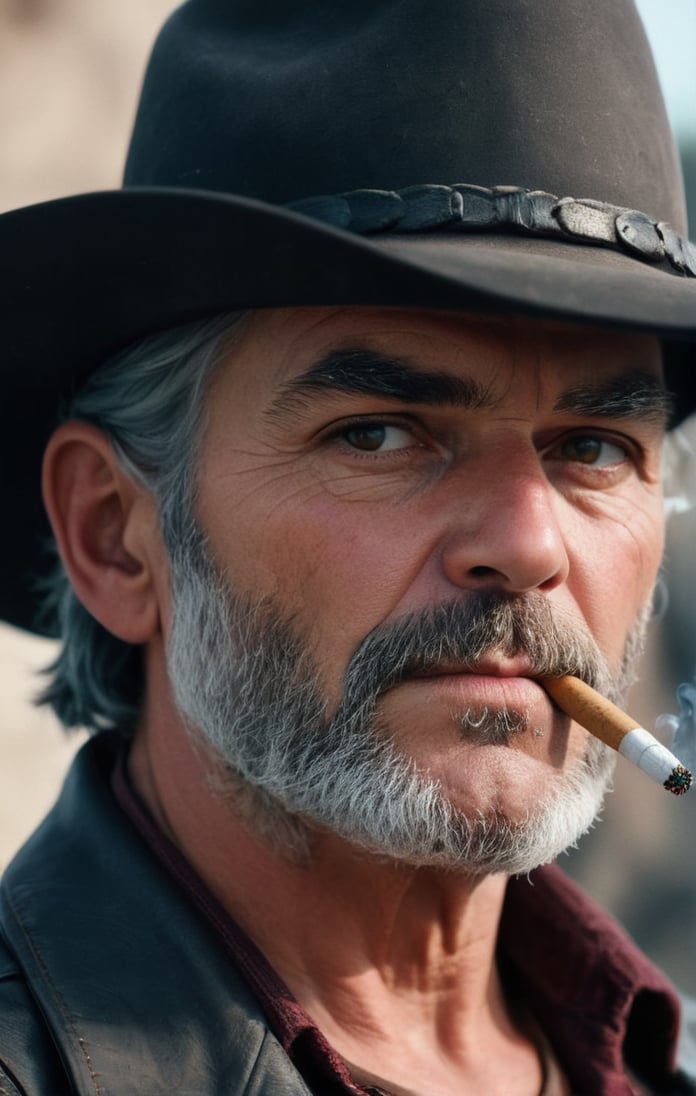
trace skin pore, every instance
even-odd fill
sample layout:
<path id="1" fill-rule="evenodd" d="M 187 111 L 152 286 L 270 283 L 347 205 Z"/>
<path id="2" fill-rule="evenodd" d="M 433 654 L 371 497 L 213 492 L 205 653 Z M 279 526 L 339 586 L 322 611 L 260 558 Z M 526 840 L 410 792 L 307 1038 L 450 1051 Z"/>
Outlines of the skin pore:
<path id="1" fill-rule="evenodd" d="M 618 671 L 629 632 L 650 596 L 663 549 L 659 461 L 664 422 L 657 340 L 516 320 L 383 310 L 307 309 L 256 313 L 213 382 L 200 454 L 196 516 L 214 563 L 233 588 L 250 597 L 272 597 L 312 653 L 329 715 L 339 705 L 346 668 L 359 644 L 380 626 L 484 589 L 513 597 L 540 593 L 560 619 L 591 632 L 613 673 Z M 99 496 L 90 514 L 93 565 L 88 583 L 72 568 L 73 580 L 94 614 L 124 638 L 145 644 L 148 688 L 145 706 L 131 756 L 132 776 L 157 820 L 268 958 L 341 1055 L 372 1073 L 429 1096 L 476 1093 L 532 1096 L 541 1088 L 541 1067 L 535 1046 L 516 1024 L 495 964 L 496 934 L 507 879 L 407 865 L 363 850 L 317 827 L 309 860 L 294 861 L 253 834 L 224 799 L 209 792 L 207 748 L 193 739 L 173 701 L 165 659 L 172 614 L 167 563 L 149 499 L 128 485 L 90 434 L 67 428 L 53 446 L 53 460 L 82 467 L 82 497 Z M 586 752 L 587 735 L 555 710 L 520 658 L 492 657 L 473 674 L 455 666 L 400 682 L 379 700 L 379 717 L 400 752 L 439 781 L 446 797 L 467 812 L 500 811 L 519 821 Z M 503 745 L 460 732 L 453 713 L 523 708 L 529 728 Z"/>

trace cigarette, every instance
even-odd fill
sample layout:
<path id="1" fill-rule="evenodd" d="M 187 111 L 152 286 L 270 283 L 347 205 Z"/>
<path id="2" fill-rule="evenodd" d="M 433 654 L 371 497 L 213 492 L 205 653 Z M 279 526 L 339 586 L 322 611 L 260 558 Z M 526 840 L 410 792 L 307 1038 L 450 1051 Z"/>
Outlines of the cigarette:
<path id="1" fill-rule="evenodd" d="M 672 794 L 680 796 L 687 792 L 692 783 L 692 773 L 680 763 L 674 755 L 648 731 L 639 725 L 635 720 L 578 678 L 571 676 L 557 678 L 543 678 L 541 683 L 558 707 L 593 735 L 625 757 Z"/>

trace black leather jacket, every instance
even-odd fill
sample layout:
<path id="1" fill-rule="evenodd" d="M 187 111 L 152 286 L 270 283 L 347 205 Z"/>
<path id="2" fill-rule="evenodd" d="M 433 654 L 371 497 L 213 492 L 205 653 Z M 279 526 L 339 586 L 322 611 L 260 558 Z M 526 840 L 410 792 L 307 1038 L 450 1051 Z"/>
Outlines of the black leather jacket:
<path id="1" fill-rule="evenodd" d="M 7 870 L 0 896 L 0 1094 L 35 1096 L 218 1096 L 306 1096 L 310 1092 L 267 1026 L 254 997 L 211 932 L 178 886 L 164 873 L 120 809 L 104 791 L 104 777 L 98 772 L 106 743 L 95 740 L 78 757 L 56 807 Z"/>
<path id="2" fill-rule="evenodd" d="M 114 749 L 108 736 L 99 735 L 78 755 L 57 805 L 7 870 L 0 892 L 0 1096 L 242 1096 L 308 1096 L 310 1091 L 271 1032 L 255 999 L 208 924 L 151 852 L 107 790 Z M 662 1092 L 695 1093 L 696 1088 L 681 1074 Z"/>

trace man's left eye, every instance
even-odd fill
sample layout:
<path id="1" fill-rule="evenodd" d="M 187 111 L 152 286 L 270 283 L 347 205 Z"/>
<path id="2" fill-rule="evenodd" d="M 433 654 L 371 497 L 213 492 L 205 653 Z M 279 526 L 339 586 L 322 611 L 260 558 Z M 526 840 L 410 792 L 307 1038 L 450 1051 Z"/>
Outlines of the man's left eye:
<path id="1" fill-rule="evenodd" d="M 412 433 L 406 429 L 398 426 L 377 422 L 368 422 L 359 424 L 354 424 L 341 431 L 341 435 L 348 445 L 357 450 L 365 452 L 381 452 L 404 449 L 414 445 L 414 439 Z"/>
<path id="2" fill-rule="evenodd" d="M 622 463 L 627 459 L 627 448 L 616 441 L 594 435 L 574 435 L 564 440 L 559 449 L 559 454 L 562 459 L 583 463 L 595 467 L 606 467 Z"/>

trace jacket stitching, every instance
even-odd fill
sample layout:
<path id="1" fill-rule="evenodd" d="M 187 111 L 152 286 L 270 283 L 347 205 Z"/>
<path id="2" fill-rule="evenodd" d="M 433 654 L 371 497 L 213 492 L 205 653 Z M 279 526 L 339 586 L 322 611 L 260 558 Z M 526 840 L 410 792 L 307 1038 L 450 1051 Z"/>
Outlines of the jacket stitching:
<path id="1" fill-rule="evenodd" d="M 89 1053 L 84 1039 L 78 1034 L 66 1003 L 53 981 L 38 949 L 30 936 L 25 930 L 11 896 L 5 887 L 5 896 L 15 921 L 24 940 L 36 961 L 43 976 L 45 982 L 62 1011 L 64 1020 L 78 1045 L 85 1062 L 88 1072 L 94 1088 L 95 1096 L 105 1096 L 93 1069 L 91 1057 Z"/>

